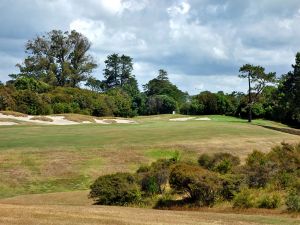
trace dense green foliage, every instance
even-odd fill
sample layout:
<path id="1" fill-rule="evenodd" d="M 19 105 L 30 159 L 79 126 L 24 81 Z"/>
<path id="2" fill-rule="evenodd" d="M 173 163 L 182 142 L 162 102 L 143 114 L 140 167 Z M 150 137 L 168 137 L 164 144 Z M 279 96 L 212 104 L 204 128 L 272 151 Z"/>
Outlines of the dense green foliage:
<path id="1" fill-rule="evenodd" d="M 168 114 L 175 111 L 184 114 L 193 115 L 212 114 L 229 115 L 244 118 L 263 118 L 275 120 L 296 126 L 300 126 L 300 53 L 297 53 L 295 62 L 292 66 L 293 70 L 277 79 L 274 72 L 266 73 L 264 67 L 246 64 L 240 68 L 240 78 L 248 78 L 249 86 L 248 93 L 240 93 L 234 92 L 227 94 L 220 91 L 216 93 L 204 91 L 194 96 L 190 96 L 181 90 L 169 80 L 167 71 L 160 69 L 157 76 L 144 85 L 144 92 L 139 90 L 137 81 L 133 72 L 134 64 L 133 59 L 128 55 L 110 54 L 104 62 L 103 81 L 91 76 L 97 65 L 92 57 L 88 54 L 91 44 L 86 37 L 76 31 L 66 32 L 54 30 L 27 42 L 26 47 L 26 57 L 22 64 L 16 64 L 21 71 L 17 74 L 10 74 L 11 80 L 7 81 L 5 85 L 0 84 L 0 110 L 13 110 L 30 114 L 44 114 L 73 112 L 100 116 L 104 115 L 127 116 L 161 114 Z M 79 94 L 86 98 L 85 104 L 72 94 Z M 62 97 L 60 93 L 67 93 L 71 95 Z M 84 85 L 91 91 L 83 90 Z M 72 91 L 69 87 L 78 89 Z"/>
<path id="2" fill-rule="evenodd" d="M 188 194 L 188 198 L 192 201 L 202 206 L 209 206 L 214 204 L 218 196 L 219 192 L 221 188 L 221 179 L 217 175 L 212 172 L 203 169 L 199 167 L 186 164 L 181 164 L 174 167 L 170 175 L 170 184 L 173 189 L 180 192 L 183 192 L 183 194 Z"/>
<path id="3" fill-rule="evenodd" d="M 282 145 L 274 147 L 269 153 L 263 153 L 259 151 L 254 151 L 248 155 L 245 164 L 240 165 L 240 159 L 228 153 L 219 153 L 212 155 L 203 154 L 198 157 L 199 166 L 189 162 L 179 161 L 175 159 L 169 159 L 159 160 L 153 163 L 149 166 L 141 166 L 132 177 L 137 177 L 139 186 L 138 188 L 141 193 L 141 202 L 149 197 L 161 196 L 157 202 L 156 207 L 170 207 L 174 205 L 212 206 L 217 202 L 226 201 L 231 202 L 232 206 L 236 208 L 265 208 L 272 209 L 280 207 L 284 204 L 289 211 L 300 211 L 300 144 L 293 145 L 282 143 Z M 106 186 L 106 181 L 107 175 L 97 179 L 98 187 Z M 225 165 L 225 169 L 219 169 L 222 164 L 231 165 L 229 168 Z M 116 204 L 119 204 L 119 200 L 115 198 Z"/>
<path id="4" fill-rule="evenodd" d="M 118 173 L 111 175 L 107 175 L 100 177 L 91 185 L 90 198 L 94 199 L 96 204 L 113 205 L 124 205 L 138 201 L 140 198 L 140 193 L 135 177 L 128 173 Z"/>

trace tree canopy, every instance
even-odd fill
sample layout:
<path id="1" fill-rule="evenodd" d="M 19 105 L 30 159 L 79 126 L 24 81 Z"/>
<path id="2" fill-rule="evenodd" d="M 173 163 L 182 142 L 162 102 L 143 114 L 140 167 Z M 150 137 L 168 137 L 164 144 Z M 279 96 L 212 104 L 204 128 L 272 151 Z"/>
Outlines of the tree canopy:
<path id="1" fill-rule="evenodd" d="M 91 44 L 87 38 L 74 30 L 70 32 L 64 32 L 60 30 L 53 30 L 45 34 L 27 42 L 26 47 L 26 51 L 27 56 L 22 64 L 16 64 L 20 71 L 20 73 L 11 75 L 12 78 L 25 77 L 30 77 L 42 81 L 51 85 L 62 86 L 78 87 L 79 83 L 88 79 L 88 78 L 91 73 L 97 66 L 91 55 L 88 54 Z"/>

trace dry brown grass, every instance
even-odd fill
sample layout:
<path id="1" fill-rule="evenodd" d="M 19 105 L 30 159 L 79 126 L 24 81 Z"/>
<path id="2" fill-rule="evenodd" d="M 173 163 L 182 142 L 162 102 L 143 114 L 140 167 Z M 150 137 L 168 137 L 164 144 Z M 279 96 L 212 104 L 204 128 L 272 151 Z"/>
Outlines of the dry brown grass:
<path id="1" fill-rule="evenodd" d="M 64 118 L 71 121 L 76 122 L 80 122 L 78 123 L 86 121 L 90 122 L 95 123 L 94 117 L 86 115 L 76 114 L 63 114 Z"/>
<path id="2" fill-rule="evenodd" d="M 296 218 L 288 218 L 273 216 L 244 215 L 215 213 L 207 212 L 168 211 L 119 207 L 93 206 L 83 206 L 35 205 L 22 205 L 0 204 L 0 224 L 11 225 L 37 224 L 42 225 L 90 225 L 94 224 L 101 225 L 177 225 L 181 224 L 190 225 L 240 225 L 275 224 L 294 225 L 299 224 L 300 220 Z"/>
<path id="3" fill-rule="evenodd" d="M 32 120 L 36 120 L 49 122 L 53 122 L 53 119 L 50 118 L 45 116 L 35 116 L 29 119 Z"/>
<path id="4" fill-rule="evenodd" d="M 9 116 L 22 117 L 27 117 L 27 115 L 19 112 L 9 111 L 0 111 L 1 114 Z"/>

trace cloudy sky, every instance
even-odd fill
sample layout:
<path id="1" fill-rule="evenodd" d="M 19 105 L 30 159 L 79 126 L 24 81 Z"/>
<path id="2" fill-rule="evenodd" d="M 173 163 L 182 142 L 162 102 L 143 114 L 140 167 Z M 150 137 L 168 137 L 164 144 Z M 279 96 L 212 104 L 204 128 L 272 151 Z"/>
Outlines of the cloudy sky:
<path id="1" fill-rule="evenodd" d="M 0 0 L 0 80 L 4 81 L 8 79 L 8 74 L 18 72 L 14 64 L 22 62 L 25 55 L 24 48 L 26 41 L 53 29 L 70 30 L 74 29 L 84 34 L 92 43 L 91 53 L 100 65 L 94 75 L 102 80 L 103 62 L 107 55 L 114 53 L 127 54 L 134 58 L 134 72 L 140 84 L 144 84 L 157 75 L 157 70 L 162 68 L 168 71 L 170 80 L 183 90 L 193 94 L 206 90 L 215 91 L 221 90 L 228 92 L 235 90 L 246 91 L 246 82 L 237 78 L 239 67 L 245 63 L 258 64 L 264 66 L 268 72 L 273 71 L 279 75 L 290 70 L 296 52 L 300 50 L 300 0 L 294 0 L 127 0 Z"/>

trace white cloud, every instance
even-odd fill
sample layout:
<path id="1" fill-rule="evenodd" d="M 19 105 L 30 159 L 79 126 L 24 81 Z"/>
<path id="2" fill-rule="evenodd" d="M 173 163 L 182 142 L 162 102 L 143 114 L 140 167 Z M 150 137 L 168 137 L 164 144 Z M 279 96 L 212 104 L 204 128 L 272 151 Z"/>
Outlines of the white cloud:
<path id="1" fill-rule="evenodd" d="M 105 25 L 103 21 L 99 21 L 84 19 L 76 19 L 70 23 L 70 30 L 75 30 L 80 32 L 88 38 L 92 43 L 103 44 L 106 38 L 105 35 Z"/>
<path id="2" fill-rule="evenodd" d="M 121 11 L 122 9 L 122 1 L 120 0 L 100 0 L 101 5 L 107 10 L 112 13 L 117 13 Z"/>

